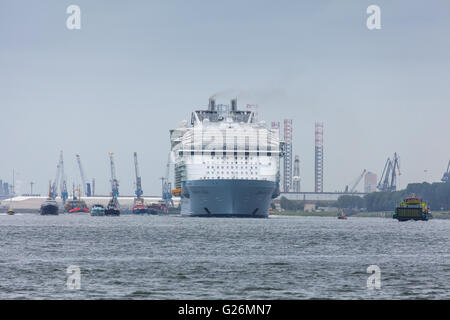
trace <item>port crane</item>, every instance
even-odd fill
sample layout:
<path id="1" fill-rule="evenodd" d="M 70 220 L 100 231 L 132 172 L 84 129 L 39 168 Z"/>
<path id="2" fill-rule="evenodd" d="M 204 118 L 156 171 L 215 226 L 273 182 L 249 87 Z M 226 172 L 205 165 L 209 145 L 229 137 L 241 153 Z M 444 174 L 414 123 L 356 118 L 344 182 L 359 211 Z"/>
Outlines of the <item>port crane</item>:
<path id="1" fill-rule="evenodd" d="M 90 183 L 87 183 L 85 178 L 84 171 L 82 166 L 81 159 L 79 154 L 77 154 L 76 157 L 79 168 L 81 178 L 82 182 L 82 189 L 85 196 L 90 197 L 91 195 L 91 187 Z"/>
<path id="2" fill-rule="evenodd" d="M 61 150 L 60 159 L 60 163 L 61 181 L 60 183 L 61 197 L 63 205 L 65 205 L 68 198 L 68 195 L 67 184 L 64 169 L 64 162 L 63 157 L 63 153 Z"/>
<path id="3" fill-rule="evenodd" d="M 78 200 L 77 195 L 76 197 L 76 192 L 75 185 L 73 182 L 72 189 L 72 199 L 74 200 Z"/>
<path id="4" fill-rule="evenodd" d="M 119 185 L 118 181 L 116 177 L 115 167 L 114 158 L 114 154 L 115 153 L 111 152 L 109 154 L 110 158 L 111 178 L 111 183 L 112 193 L 111 191 L 112 198 L 111 202 L 117 207 L 119 206 L 118 202 L 119 190 Z"/>
<path id="5" fill-rule="evenodd" d="M 134 152 L 134 156 L 135 172 L 136 182 L 136 186 L 135 195 L 136 193 L 135 203 L 138 203 L 143 204 L 143 202 L 144 202 L 142 197 L 143 193 L 142 186 L 142 180 L 139 171 L 139 167 L 138 163 L 137 154 L 138 153 Z"/>
<path id="6" fill-rule="evenodd" d="M 50 187 L 50 198 L 54 200 L 55 200 L 58 195 L 57 193 L 58 183 L 60 179 L 61 169 L 61 160 L 62 154 L 60 154 L 59 163 L 58 161 L 57 168 L 55 178 L 53 182 Z"/>
<path id="7" fill-rule="evenodd" d="M 445 183 L 448 182 L 450 182 L 450 159 L 448 165 L 447 169 L 442 178 L 441 181 Z"/>
<path id="8" fill-rule="evenodd" d="M 389 192 L 396 191 L 397 179 L 397 174 L 400 175 L 400 171 L 399 158 L 397 154 L 398 153 L 394 153 L 393 159 L 388 158 L 385 165 L 379 182 L 377 187 L 380 191 Z"/>
<path id="9" fill-rule="evenodd" d="M 401 174 L 400 169 L 399 158 L 397 154 L 398 153 L 394 153 L 393 163 L 392 168 L 392 174 L 391 179 L 390 190 L 388 191 L 396 191 L 397 187 L 397 171 L 399 176 Z"/>
<path id="10" fill-rule="evenodd" d="M 352 185 L 352 187 L 349 192 L 349 186 L 347 185 L 345 189 L 345 193 L 354 193 L 355 191 L 355 190 L 361 181 L 364 176 L 366 172 L 366 169 L 364 169 L 361 175 L 357 178 L 356 182 Z"/>
<path id="11" fill-rule="evenodd" d="M 388 158 L 385 165 L 377 187 L 380 191 L 388 191 L 389 187 L 389 178 L 392 167 L 392 162 L 390 158 Z"/>
<path id="12" fill-rule="evenodd" d="M 161 178 L 162 184 L 162 197 L 165 203 L 167 208 L 172 207 L 174 207 L 173 199 L 172 198 L 172 186 L 170 182 L 169 182 L 170 162 L 170 154 L 169 152 L 166 168 L 165 176 Z"/>

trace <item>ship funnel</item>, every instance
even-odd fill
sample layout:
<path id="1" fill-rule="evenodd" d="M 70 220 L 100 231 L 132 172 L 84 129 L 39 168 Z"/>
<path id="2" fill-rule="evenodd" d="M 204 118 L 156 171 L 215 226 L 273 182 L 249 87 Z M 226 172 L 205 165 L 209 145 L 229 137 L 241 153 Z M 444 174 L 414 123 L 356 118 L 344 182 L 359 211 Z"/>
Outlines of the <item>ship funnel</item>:
<path id="1" fill-rule="evenodd" d="M 237 111 L 237 98 L 233 99 L 231 101 L 231 110 L 232 112 Z"/>
<path id="2" fill-rule="evenodd" d="M 212 96 L 209 100 L 209 104 L 208 109 L 210 111 L 215 111 L 215 100 Z"/>

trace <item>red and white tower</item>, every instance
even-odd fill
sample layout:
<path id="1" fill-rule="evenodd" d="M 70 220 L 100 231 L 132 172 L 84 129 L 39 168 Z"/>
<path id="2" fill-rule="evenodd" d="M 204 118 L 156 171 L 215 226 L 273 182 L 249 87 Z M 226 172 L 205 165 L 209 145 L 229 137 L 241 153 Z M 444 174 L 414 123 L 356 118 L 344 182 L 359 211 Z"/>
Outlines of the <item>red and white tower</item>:
<path id="1" fill-rule="evenodd" d="M 323 123 L 317 122 L 315 124 L 315 192 L 323 192 Z"/>
<path id="2" fill-rule="evenodd" d="M 292 136 L 293 130 L 292 119 L 284 119 L 284 142 L 285 146 L 284 151 L 284 156 L 283 179 L 283 192 L 290 192 L 292 189 Z"/>

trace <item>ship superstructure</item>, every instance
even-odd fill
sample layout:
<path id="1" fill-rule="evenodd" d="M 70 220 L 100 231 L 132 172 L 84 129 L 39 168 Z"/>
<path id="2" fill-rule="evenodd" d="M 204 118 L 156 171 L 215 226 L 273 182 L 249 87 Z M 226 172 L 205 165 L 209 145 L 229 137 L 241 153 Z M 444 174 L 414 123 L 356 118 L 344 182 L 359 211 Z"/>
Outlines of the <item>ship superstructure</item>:
<path id="1" fill-rule="evenodd" d="M 279 196 L 279 171 L 281 151 L 278 129 L 267 129 L 264 121 L 257 122 L 252 111 L 241 111 L 237 109 L 237 99 L 232 99 L 230 105 L 216 105 L 215 99 L 211 98 L 207 110 L 199 110 L 192 113 L 191 122 L 183 121 L 177 129 L 171 130 L 171 149 L 174 162 L 174 176 L 175 190 L 181 191 L 181 215 L 200 216 L 235 216 L 268 217 L 271 199 Z"/>

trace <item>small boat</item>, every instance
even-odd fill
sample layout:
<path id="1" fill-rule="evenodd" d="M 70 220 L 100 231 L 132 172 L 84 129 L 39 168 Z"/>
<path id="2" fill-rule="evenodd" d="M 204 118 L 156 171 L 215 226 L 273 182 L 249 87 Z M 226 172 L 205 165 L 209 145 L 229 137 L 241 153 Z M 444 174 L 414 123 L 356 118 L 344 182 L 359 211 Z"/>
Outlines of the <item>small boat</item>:
<path id="1" fill-rule="evenodd" d="M 65 206 L 65 211 L 71 214 L 81 213 L 82 214 L 86 214 L 91 212 L 87 206 L 85 201 L 81 199 L 81 191 L 78 192 L 80 193 L 78 197 L 79 198 L 74 197 L 75 199 L 68 201 Z"/>
<path id="2" fill-rule="evenodd" d="M 90 214 L 91 212 L 91 216 L 104 216 L 105 214 L 105 207 L 103 205 L 99 204 L 94 204 L 91 209 Z"/>
<path id="3" fill-rule="evenodd" d="M 9 208 L 7 212 L 8 215 L 14 215 L 15 213 L 15 211 L 11 208 Z"/>
<path id="4" fill-rule="evenodd" d="M 420 220 L 423 221 L 427 221 L 432 218 L 432 216 L 427 202 L 422 200 L 420 197 L 410 196 L 405 199 L 397 206 L 393 215 L 393 218 L 402 221 L 412 220 L 416 221 Z"/>
<path id="5" fill-rule="evenodd" d="M 132 209 L 132 213 L 135 214 L 149 214 L 150 212 L 149 207 L 146 205 L 142 203 L 136 203 L 133 207 Z"/>
<path id="6" fill-rule="evenodd" d="M 120 206 L 117 200 L 118 199 L 112 198 L 109 202 L 105 210 L 105 216 L 120 216 Z"/>
<path id="7" fill-rule="evenodd" d="M 40 211 L 40 215 L 58 215 L 59 213 L 59 209 L 58 205 L 56 201 L 52 199 L 47 199 L 41 204 Z"/>
<path id="8" fill-rule="evenodd" d="M 149 207 L 150 214 L 156 215 L 161 214 L 167 214 L 168 212 L 167 207 L 164 202 L 160 202 L 158 203 L 151 203 L 151 205 Z"/>
<path id="9" fill-rule="evenodd" d="M 342 209 L 340 212 L 341 213 L 339 213 L 337 218 L 340 219 L 347 219 L 347 217 L 344 213 Z"/>
<path id="10" fill-rule="evenodd" d="M 47 199 L 41 204 L 40 211 L 40 215 L 58 215 L 59 213 L 59 208 L 57 202 L 52 198 L 51 181 L 49 184 L 49 194 Z"/>

